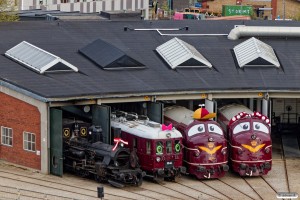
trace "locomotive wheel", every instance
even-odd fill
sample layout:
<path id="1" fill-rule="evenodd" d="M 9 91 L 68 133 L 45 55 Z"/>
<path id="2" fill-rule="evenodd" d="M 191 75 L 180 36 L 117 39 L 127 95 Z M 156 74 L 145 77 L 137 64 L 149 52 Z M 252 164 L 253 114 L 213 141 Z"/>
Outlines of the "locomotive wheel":
<path id="1" fill-rule="evenodd" d="M 133 169 L 134 168 L 138 167 L 138 158 L 134 149 L 130 154 L 130 165 Z"/>
<path id="2" fill-rule="evenodd" d="M 137 181 L 136 186 L 138 186 L 138 187 L 142 185 L 143 180 L 142 176 L 141 178 L 137 178 Z"/>

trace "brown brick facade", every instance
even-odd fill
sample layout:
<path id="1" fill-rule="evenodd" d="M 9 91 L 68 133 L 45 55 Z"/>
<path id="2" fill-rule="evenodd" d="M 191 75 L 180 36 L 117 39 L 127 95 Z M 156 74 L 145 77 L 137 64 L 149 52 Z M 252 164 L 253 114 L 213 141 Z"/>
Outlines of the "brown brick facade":
<path id="1" fill-rule="evenodd" d="M 20 100 L 0 92 L 0 127 L 2 126 L 12 128 L 13 134 L 13 143 L 12 147 L 3 145 L 0 142 L 0 159 L 13 163 L 35 169 L 40 170 L 41 168 L 41 157 L 35 152 L 31 152 L 23 149 L 23 131 L 34 133 L 36 137 L 36 151 L 41 151 L 41 146 L 40 119 L 40 113 L 37 107 L 31 105 Z"/>

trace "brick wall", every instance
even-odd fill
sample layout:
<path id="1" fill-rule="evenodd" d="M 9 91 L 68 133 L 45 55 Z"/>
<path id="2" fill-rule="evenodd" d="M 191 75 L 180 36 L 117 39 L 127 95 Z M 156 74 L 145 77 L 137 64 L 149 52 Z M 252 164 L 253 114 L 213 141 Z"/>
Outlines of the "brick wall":
<path id="1" fill-rule="evenodd" d="M 41 151 L 40 130 L 40 112 L 36 107 L 3 93 L 0 93 L 0 126 L 4 126 L 13 129 L 13 146 L 11 147 L 0 144 L 0 159 L 13 163 L 27 167 L 32 168 L 39 170 L 41 169 L 41 161 L 40 155 L 37 155 L 36 152 L 30 152 L 23 149 L 23 131 L 34 133 L 36 137 L 36 150 Z"/>

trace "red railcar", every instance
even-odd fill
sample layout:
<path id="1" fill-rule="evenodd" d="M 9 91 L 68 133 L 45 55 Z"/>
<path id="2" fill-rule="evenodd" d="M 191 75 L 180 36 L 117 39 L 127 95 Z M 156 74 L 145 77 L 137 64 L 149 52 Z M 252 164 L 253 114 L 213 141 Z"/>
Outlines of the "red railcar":
<path id="1" fill-rule="evenodd" d="M 147 117 L 125 112 L 114 112 L 111 116 L 111 127 L 115 129 L 120 127 L 121 131 L 121 138 L 128 141 L 128 147 L 131 149 L 136 151 L 141 169 L 147 173 L 145 175 L 159 181 L 163 179 L 171 180 L 175 180 L 181 173 L 185 173 L 185 169 L 182 165 L 183 154 L 182 151 L 182 134 L 177 130 L 174 127 L 162 125 L 153 121 L 150 121 Z"/>
<path id="2" fill-rule="evenodd" d="M 243 105 L 234 104 L 230 104 L 220 108 L 218 114 L 218 121 L 222 127 L 226 130 L 230 149 L 229 156 L 232 170 L 238 173 L 242 176 L 258 176 L 267 174 L 271 170 L 272 162 L 272 146 L 270 126 L 270 120 L 265 116 L 258 112 L 252 112 L 250 109 Z"/>
<path id="3" fill-rule="evenodd" d="M 218 178 L 224 176 L 226 172 L 229 168 L 227 164 L 228 160 L 227 157 L 227 143 L 222 128 L 214 120 L 208 120 L 216 115 L 207 114 L 209 113 L 205 108 L 201 108 L 194 112 L 184 107 L 178 106 L 172 106 L 164 109 L 164 121 L 166 124 L 171 123 L 183 134 L 184 156 L 184 163 L 187 168 L 187 173 L 195 175 L 198 179 L 213 178 Z M 198 114 L 203 115 L 202 117 L 197 117 Z"/>

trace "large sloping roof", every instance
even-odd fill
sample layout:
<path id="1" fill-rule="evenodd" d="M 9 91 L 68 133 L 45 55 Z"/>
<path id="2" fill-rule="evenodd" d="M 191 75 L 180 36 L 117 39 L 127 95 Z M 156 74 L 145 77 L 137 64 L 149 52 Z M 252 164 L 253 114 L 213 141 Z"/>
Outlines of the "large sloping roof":
<path id="1" fill-rule="evenodd" d="M 230 40 L 225 36 L 221 36 L 217 34 L 228 34 L 235 25 L 243 24 L 247 26 L 299 26 L 299 22 L 271 21 L 205 21 L 191 20 L 179 21 L 162 21 L 123 21 L 119 22 L 105 21 L 62 21 L 58 22 L 40 21 L 29 21 L 14 23 L 0 23 L 0 32 L 1 42 L 0 49 L 0 84 L 7 83 L 46 98 L 79 98 L 84 96 L 89 98 L 111 96 L 121 96 L 154 93 L 199 91 L 242 90 L 300 90 L 300 53 L 300 38 L 281 38 L 263 37 L 258 39 L 272 47 L 275 51 L 281 66 L 280 68 L 270 67 L 242 68 L 236 67 L 236 62 L 232 53 L 234 47 L 250 38 L 241 38 L 237 40 Z M 75 73 L 51 73 L 39 74 L 4 56 L 4 53 L 22 41 L 26 41 L 71 63 L 78 68 L 79 72 Z M 146 69 L 125 69 L 116 71 L 104 70 L 79 53 L 78 50 L 83 48 L 97 39 L 101 40 L 117 48 L 133 59 L 145 65 Z M 215 70 L 208 68 L 195 68 L 171 70 L 167 63 L 162 59 L 155 50 L 158 47 L 176 36 L 167 34 L 176 34 L 177 38 L 191 45 L 210 62 Z M 189 26 L 189 30 L 167 31 L 152 31 L 157 28 L 179 28 Z M 143 29 L 143 31 L 124 31 L 124 27 Z M 195 36 L 195 34 L 215 34 L 207 36 Z M 194 34 L 189 36 L 185 34 Z M 144 29 L 152 29 L 148 31 Z"/>

